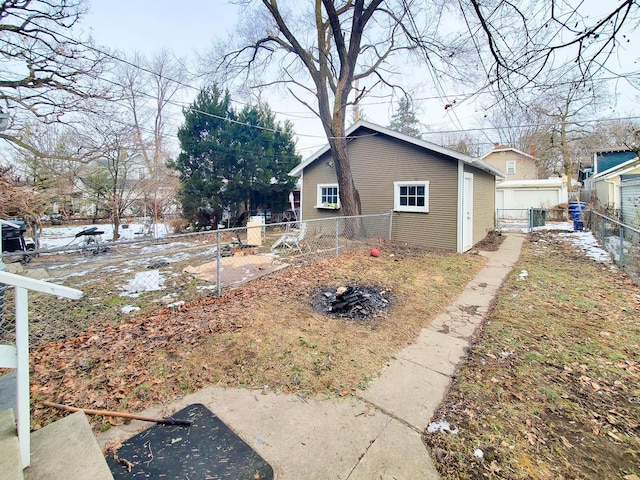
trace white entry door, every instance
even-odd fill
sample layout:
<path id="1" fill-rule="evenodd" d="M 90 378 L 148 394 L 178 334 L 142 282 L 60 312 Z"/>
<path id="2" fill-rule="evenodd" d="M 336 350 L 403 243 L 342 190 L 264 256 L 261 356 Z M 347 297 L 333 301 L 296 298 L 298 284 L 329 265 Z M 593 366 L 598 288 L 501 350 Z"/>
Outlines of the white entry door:
<path id="1" fill-rule="evenodd" d="M 463 251 L 469 250 L 473 245 L 473 174 L 469 173 L 464 173 L 463 203 L 462 234 Z"/>

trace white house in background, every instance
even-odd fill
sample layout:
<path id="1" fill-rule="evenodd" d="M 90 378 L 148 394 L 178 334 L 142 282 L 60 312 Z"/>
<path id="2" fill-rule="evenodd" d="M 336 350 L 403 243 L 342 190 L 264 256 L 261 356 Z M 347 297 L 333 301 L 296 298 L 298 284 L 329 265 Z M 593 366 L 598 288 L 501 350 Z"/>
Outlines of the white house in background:
<path id="1" fill-rule="evenodd" d="M 541 208 L 545 209 L 568 203 L 568 193 L 566 177 L 558 178 L 553 178 L 537 180 L 515 180 L 499 182 L 496 185 L 496 208 L 499 210 L 506 210 L 523 211 L 533 208 Z"/>
<path id="2" fill-rule="evenodd" d="M 499 216 L 505 218 L 526 218 L 528 210 L 532 208 L 548 209 L 568 202 L 567 177 L 558 178 L 538 179 L 538 162 L 535 156 L 535 149 L 532 145 L 530 154 L 508 146 L 495 144 L 495 148 L 482 157 L 483 161 L 494 167 L 502 170 L 506 175 L 506 180 L 496 182 L 496 206 Z"/>

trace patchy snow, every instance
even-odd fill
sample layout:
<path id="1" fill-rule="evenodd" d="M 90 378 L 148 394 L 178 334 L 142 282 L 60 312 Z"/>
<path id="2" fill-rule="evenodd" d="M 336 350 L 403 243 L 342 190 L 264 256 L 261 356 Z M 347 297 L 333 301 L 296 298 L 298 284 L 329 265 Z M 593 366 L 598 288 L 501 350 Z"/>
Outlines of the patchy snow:
<path id="1" fill-rule="evenodd" d="M 215 285 L 199 285 L 195 288 L 198 290 L 217 290 L 219 286 Z"/>
<path id="2" fill-rule="evenodd" d="M 611 253 L 615 261 L 619 263 L 620 261 L 620 250 L 622 250 L 623 257 L 627 257 L 629 254 L 632 247 L 632 243 L 624 239 L 621 247 L 621 240 L 619 236 L 611 236 L 605 238 L 604 244 L 607 251 Z"/>
<path id="3" fill-rule="evenodd" d="M 123 287 L 124 291 L 120 296 L 133 296 L 133 295 L 151 291 L 155 291 L 163 289 L 165 279 L 160 274 L 159 270 L 151 270 L 149 271 L 137 272 L 134 278 L 129 281 L 128 285 Z"/>
<path id="4" fill-rule="evenodd" d="M 168 243 L 153 245 L 146 245 L 140 248 L 140 254 L 150 254 L 164 251 L 175 248 L 179 246 L 183 246 L 187 247 L 193 245 L 185 242 L 171 242 L 173 243 Z"/>
<path id="5" fill-rule="evenodd" d="M 458 428 L 451 429 L 451 426 L 448 421 L 442 419 L 435 422 L 432 422 L 428 425 L 427 430 L 428 433 L 432 433 L 441 432 L 445 433 L 458 434 Z"/>
<path id="6" fill-rule="evenodd" d="M 518 277 L 518 281 L 522 281 L 526 279 L 529 275 L 529 274 L 527 270 L 522 270 L 519 275 Z"/>
<path id="7" fill-rule="evenodd" d="M 78 225 L 53 227 L 45 227 L 39 231 L 39 240 L 41 249 L 46 249 L 55 248 L 73 245 L 82 245 L 85 241 L 84 237 L 76 238 L 76 234 L 88 228 L 97 227 L 99 231 L 105 232 L 100 236 L 102 240 L 109 240 L 113 238 L 113 225 L 109 224 L 88 224 L 86 225 Z M 132 223 L 126 229 L 121 226 L 119 230 L 119 240 L 131 240 L 143 238 L 143 234 L 145 226 L 141 223 Z M 161 222 L 157 227 L 151 226 L 151 230 L 155 235 L 155 230 L 157 230 L 156 238 L 162 238 L 167 236 L 169 232 L 169 226 Z"/>
<path id="8" fill-rule="evenodd" d="M 82 271 L 76 272 L 74 272 L 62 277 L 58 277 L 60 280 L 73 277 L 81 277 L 89 274 L 94 272 L 97 268 L 89 268 L 87 269 Z"/>
<path id="9" fill-rule="evenodd" d="M 475 449 L 473 453 L 474 457 L 481 459 L 485 458 L 484 457 L 484 453 L 483 450 L 479 449 Z"/>
<path id="10" fill-rule="evenodd" d="M 175 308 L 179 306 L 184 305 L 186 302 L 183 300 L 179 300 L 181 301 L 177 301 L 169 304 L 166 306 L 170 308 Z"/>
<path id="11" fill-rule="evenodd" d="M 617 270 L 612 260 L 610 253 L 601 247 L 596 239 L 591 232 L 586 231 L 578 232 L 559 234 L 559 236 L 577 247 L 585 253 L 587 257 L 604 264 L 609 265 L 612 271 Z"/>
<path id="12" fill-rule="evenodd" d="M 121 308 L 122 313 L 128 314 L 129 313 L 140 310 L 140 307 L 135 306 L 131 305 L 126 305 Z"/>
<path id="13" fill-rule="evenodd" d="M 526 220 L 499 220 L 500 230 L 503 232 L 516 232 L 529 233 L 529 222 Z M 546 222 L 545 226 L 534 227 L 533 231 L 573 231 L 573 222 Z"/>

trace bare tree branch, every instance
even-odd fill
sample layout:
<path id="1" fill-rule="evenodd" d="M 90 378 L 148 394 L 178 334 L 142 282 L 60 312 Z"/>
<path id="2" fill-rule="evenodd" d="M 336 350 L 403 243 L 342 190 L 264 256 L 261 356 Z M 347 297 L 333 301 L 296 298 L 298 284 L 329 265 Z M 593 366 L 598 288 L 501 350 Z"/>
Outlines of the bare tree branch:
<path id="1" fill-rule="evenodd" d="M 44 123 L 61 122 L 79 112 L 89 112 L 95 107 L 94 100 L 104 98 L 109 91 L 95 77 L 100 75 L 105 60 L 92 46 L 90 40 L 78 40 L 73 37 L 73 28 L 85 12 L 85 0 L 12 0 L 3 2 L 0 6 L 0 59 L 6 66 L 0 81 L 0 107 L 10 112 L 14 121 L 9 128 L 10 132 L 2 138 L 21 147 L 26 143 L 17 130 L 19 123 L 35 119 Z"/>

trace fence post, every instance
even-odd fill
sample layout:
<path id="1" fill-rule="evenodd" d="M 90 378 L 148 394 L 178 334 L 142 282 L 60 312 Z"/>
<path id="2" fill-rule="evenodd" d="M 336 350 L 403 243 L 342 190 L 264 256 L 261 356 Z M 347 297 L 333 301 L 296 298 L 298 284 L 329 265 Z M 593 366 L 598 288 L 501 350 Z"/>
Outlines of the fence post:
<path id="1" fill-rule="evenodd" d="M 529 209 L 529 217 L 528 221 L 529 225 L 529 231 L 532 232 L 533 232 L 534 227 L 533 226 L 533 209 L 531 206 Z"/>
<path id="2" fill-rule="evenodd" d="M 621 269 L 624 269 L 625 264 L 624 259 L 624 228 L 621 223 L 619 230 L 620 228 L 620 236 L 619 257 L 619 265 Z"/>
<path id="3" fill-rule="evenodd" d="M 217 296 L 220 297 L 222 292 L 221 277 L 221 245 L 220 237 L 221 237 L 219 228 L 216 231 L 216 272 L 217 292 Z"/>
<path id="4" fill-rule="evenodd" d="M 0 283 L 0 325 L 3 321 L 4 316 L 4 305 L 6 286 L 4 283 Z M 7 269 L 5 265 L 2 260 L 2 258 L 0 255 L 0 272 L 6 271 Z M 1 251 L 1 246 L 0 249 Z"/>
<path id="5" fill-rule="evenodd" d="M 335 236 L 335 246 L 336 254 L 335 252 L 336 257 L 339 256 L 339 217 L 336 217 Z"/>
<path id="6" fill-rule="evenodd" d="M 390 240 L 392 239 L 393 223 L 393 210 L 391 210 L 389 214 L 389 232 L 388 239 Z"/>

